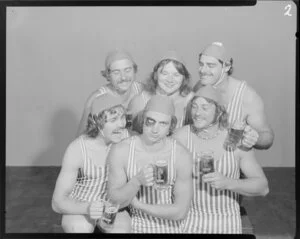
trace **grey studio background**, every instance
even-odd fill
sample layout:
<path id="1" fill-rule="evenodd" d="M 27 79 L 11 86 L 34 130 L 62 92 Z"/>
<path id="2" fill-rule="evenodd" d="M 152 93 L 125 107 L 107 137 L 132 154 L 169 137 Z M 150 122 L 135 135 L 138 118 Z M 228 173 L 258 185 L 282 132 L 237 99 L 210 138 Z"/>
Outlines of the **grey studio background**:
<path id="1" fill-rule="evenodd" d="M 259 1 L 254 7 L 8 7 L 7 11 L 6 114 L 6 166 L 59 166 L 67 145 L 74 139 L 86 98 L 94 90 L 107 82 L 100 73 L 104 66 L 104 60 L 108 51 L 117 47 L 125 48 L 132 54 L 138 65 L 137 80 L 144 81 L 161 55 L 168 50 L 177 50 L 183 57 L 195 83 L 198 79 L 198 53 L 208 44 L 214 41 L 221 41 L 232 55 L 234 62 L 234 77 L 248 82 L 263 98 L 268 119 L 275 132 L 275 140 L 272 148 L 266 151 L 257 151 L 257 157 L 262 166 L 271 167 L 295 167 L 295 70 L 296 50 L 295 46 L 296 20 L 296 7 L 291 1 L 291 16 L 285 15 L 287 2 Z"/>

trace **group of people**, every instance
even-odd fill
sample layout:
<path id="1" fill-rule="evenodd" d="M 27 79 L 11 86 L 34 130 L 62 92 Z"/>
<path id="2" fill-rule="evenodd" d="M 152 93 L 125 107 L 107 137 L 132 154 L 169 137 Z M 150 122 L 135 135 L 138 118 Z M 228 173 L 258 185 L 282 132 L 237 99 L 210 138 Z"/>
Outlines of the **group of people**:
<path id="1" fill-rule="evenodd" d="M 92 233 L 97 225 L 104 233 L 242 233 L 239 195 L 252 196 L 265 196 L 268 192 L 268 182 L 262 169 L 256 159 L 253 148 L 260 149 L 268 149 L 272 145 L 274 138 L 273 131 L 267 121 L 262 99 L 246 82 L 232 78 L 233 62 L 222 43 L 214 42 L 206 47 L 199 55 L 199 72 L 200 80 L 191 88 L 191 77 L 183 60 L 176 52 L 170 51 L 160 58 L 149 78 L 144 84 L 136 81 L 137 65 L 129 53 L 122 50 L 114 50 L 107 55 L 102 75 L 108 80 L 108 84 L 93 92 L 87 100 L 77 133 L 77 137 L 68 147 L 63 158 L 62 165 L 55 187 L 52 200 L 52 207 L 55 212 L 62 214 L 62 229 L 68 233 Z M 240 146 L 235 149 L 224 149 L 224 143 L 230 127 L 237 119 L 246 123 Z M 113 227 L 106 227 L 98 223 L 103 215 L 104 201 L 109 199 L 119 204 L 119 209 Z M 205 150 L 214 151 L 213 172 L 200 176 L 199 171 L 198 155 Z M 154 166 L 162 160 L 167 164 L 167 186 L 161 190 L 157 187 L 155 179 L 157 172 Z"/>

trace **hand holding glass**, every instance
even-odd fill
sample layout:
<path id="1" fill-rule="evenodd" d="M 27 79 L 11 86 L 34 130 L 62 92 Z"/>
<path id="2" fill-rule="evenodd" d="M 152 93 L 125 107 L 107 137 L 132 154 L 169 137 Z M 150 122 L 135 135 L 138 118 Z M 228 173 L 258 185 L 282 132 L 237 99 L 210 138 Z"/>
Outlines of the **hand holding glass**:
<path id="1" fill-rule="evenodd" d="M 246 124 L 244 121 L 240 121 L 239 120 L 235 121 L 231 127 L 232 128 L 229 128 L 227 137 L 226 138 L 224 144 L 224 148 L 227 150 L 234 150 L 239 146 L 240 146 Z"/>
<path id="2" fill-rule="evenodd" d="M 100 220 L 100 224 L 101 228 L 109 228 L 113 226 L 116 216 L 118 212 L 119 206 L 120 205 L 116 203 L 109 199 L 107 201 L 103 200 L 104 204 L 103 210 L 103 214 Z"/>

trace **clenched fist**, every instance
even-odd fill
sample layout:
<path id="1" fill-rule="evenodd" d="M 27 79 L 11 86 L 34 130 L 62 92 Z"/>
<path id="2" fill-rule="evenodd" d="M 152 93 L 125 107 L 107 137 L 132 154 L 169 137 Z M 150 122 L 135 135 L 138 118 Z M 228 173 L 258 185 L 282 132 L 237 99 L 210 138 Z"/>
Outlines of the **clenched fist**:
<path id="1" fill-rule="evenodd" d="M 212 172 L 214 173 L 210 173 L 203 175 L 202 180 L 207 183 L 212 187 L 216 189 L 221 190 L 228 189 L 228 185 L 230 184 L 231 179 L 218 172 Z"/>
<path id="2" fill-rule="evenodd" d="M 259 135 L 257 131 L 252 128 L 251 126 L 247 125 L 244 130 L 242 142 L 241 142 L 243 147 L 250 148 L 251 148 L 257 143 Z"/>
<path id="3" fill-rule="evenodd" d="M 154 183 L 154 177 L 153 170 L 153 166 L 149 164 L 140 169 L 137 175 L 136 175 L 141 185 L 148 186 L 152 186 Z"/>
<path id="4" fill-rule="evenodd" d="M 95 201 L 91 202 L 90 207 L 89 205 L 88 211 L 90 218 L 96 220 L 102 217 L 104 204 L 104 201 L 100 200 L 99 201 Z"/>

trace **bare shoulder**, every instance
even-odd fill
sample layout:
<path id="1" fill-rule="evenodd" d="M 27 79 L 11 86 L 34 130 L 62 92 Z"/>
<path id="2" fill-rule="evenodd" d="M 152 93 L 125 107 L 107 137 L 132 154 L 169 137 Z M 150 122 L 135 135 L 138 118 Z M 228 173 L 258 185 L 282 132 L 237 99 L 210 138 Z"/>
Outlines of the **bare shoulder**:
<path id="1" fill-rule="evenodd" d="M 87 99 L 87 103 L 88 102 L 91 104 L 95 99 L 100 97 L 108 93 L 107 89 L 105 88 L 107 88 L 105 85 L 99 88 L 100 89 L 95 90 L 92 92 L 90 94 Z"/>
<path id="2" fill-rule="evenodd" d="M 235 156 L 240 160 L 249 159 L 255 159 L 255 154 L 253 149 L 246 150 L 242 150 L 238 148 L 235 152 Z"/>
<path id="3" fill-rule="evenodd" d="M 186 145 L 187 139 L 187 132 L 189 125 L 185 125 L 185 126 L 179 128 L 175 130 L 175 131 L 172 136 L 175 139 L 183 145 Z"/>
<path id="4" fill-rule="evenodd" d="M 180 143 L 176 141 L 176 167 L 178 172 L 183 175 L 188 175 L 191 173 L 192 169 L 192 154 L 188 151 L 189 150 Z"/>
<path id="5" fill-rule="evenodd" d="M 128 156 L 130 147 L 130 143 L 132 139 L 133 136 L 126 138 L 120 142 L 112 145 L 109 153 L 110 157 L 119 158 L 123 158 L 127 156 Z"/>
<path id="6" fill-rule="evenodd" d="M 245 90 L 243 100 L 244 105 L 249 107 L 253 106 L 258 107 L 263 106 L 263 101 L 261 97 L 254 88 L 247 84 Z"/>
<path id="7" fill-rule="evenodd" d="M 71 165 L 74 167 L 81 167 L 83 163 L 82 153 L 81 144 L 81 139 L 82 138 L 78 137 L 69 144 L 65 151 L 65 152 L 62 163 L 62 167 L 68 167 Z"/>
<path id="8" fill-rule="evenodd" d="M 181 158 L 183 157 L 186 158 L 191 158 L 191 154 L 187 148 L 180 142 L 176 140 L 176 151 L 177 155 Z"/>

